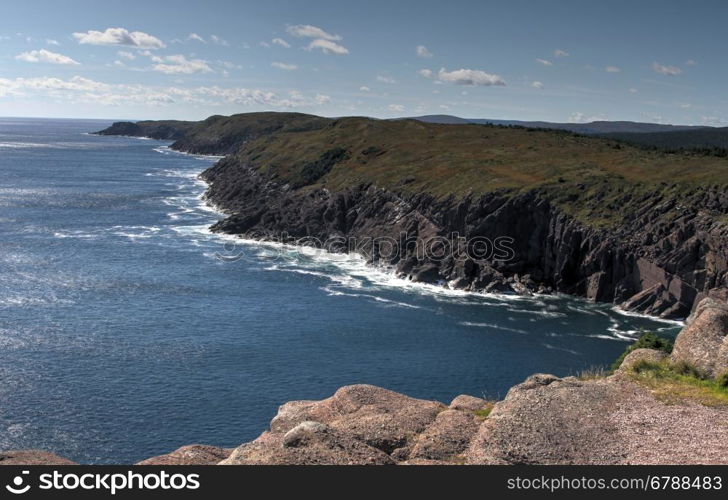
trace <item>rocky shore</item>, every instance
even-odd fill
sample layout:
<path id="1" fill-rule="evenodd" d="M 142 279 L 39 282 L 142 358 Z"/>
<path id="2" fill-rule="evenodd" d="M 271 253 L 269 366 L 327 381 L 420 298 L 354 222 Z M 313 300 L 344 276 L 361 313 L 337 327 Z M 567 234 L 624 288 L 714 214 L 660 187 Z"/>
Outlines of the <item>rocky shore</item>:
<path id="1" fill-rule="evenodd" d="M 108 135 L 131 135 L 176 140 L 172 147 L 180 151 L 229 155 L 201 175 L 209 184 L 206 199 L 230 215 L 213 230 L 253 238 L 295 243 L 304 237 L 326 243 L 338 238 L 359 243 L 326 249 L 361 252 L 372 264 L 387 266 L 400 277 L 471 291 L 509 293 L 565 293 L 617 304 L 626 310 L 672 319 L 684 319 L 711 290 L 728 286 L 728 196 L 723 184 L 704 181 L 677 183 L 668 177 L 658 183 L 661 174 L 649 182 L 622 182 L 622 174 L 605 174 L 599 165 L 584 167 L 587 173 L 571 181 L 560 176 L 552 182 L 526 183 L 520 188 L 496 188 L 480 193 L 465 190 L 452 180 L 453 188 L 419 180 L 419 172 L 405 169 L 370 176 L 387 182 L 370 180 L 366 165 L 382 162 L 393 146 L 382 143 L 401 129 L 404 136 L 426 138 L 453 132 L 453 127 L 476 127 L 384 122 L 356 118 L 333 120 L 308 115 L 279 113 L 254 113 L 229 117 L 214 116 L 202 122 L 158 122 L 118 123 L 100 133 Z M 573 139 L 541 131 L 519 136 L 503 162 L 534 161 L 520 152 L 530 140 L 532 150 L 551 140 L 555 149 L 574 141 L 587 166 L 591 154 L 603 161 L 627 161 L 603 152 L 608 145 L 621 155 L 625 149 L 595 138 Z M 508 259 L 492 251 L 484 258 L 473 259 L 469 242 L 498 237 L 508 242 Z M 506 139 L 520 131 L 495 127 L 461 130 L 476 137 L 495 131 Z M 368 243 L 373 240 L 386 240 L 398 246 L 394 255 Z M 412 243 L 437 241 L 436 259 Z M 307 160 L 299 160 L 295 152 L 302 147 Z M 364 173 L 346 173 L 354 164 Z M 495 160 L 484 157 L 481 161 L 485 168 Z M 447 158 L 450 153 L 438 150 L 434 153 Z M 546 166 L 544 171 L 558 171 L 558 167 Z M 433 152 L 420 161 L 430 161 Z"/>
<path id="2" fill-rule="evenodd" d="M 707 380 L 728 370 L 728 305 L 725 292 L 702 301 L 678 337 L 671 356 L 657 350 L 639 349 L 632 351 L 613 374 L 562 378 L 540 373 L 513 387 L 502 401 L 489 401 L 461 394 L 448 404 L 418 399 L 367 384 L 343 387 L 330 397 L 319 401 L 293 401 L 282 405 L 266 431 L 253 441 L 231 450 L 203 445 L 189 445 L 168 454 L 143 460 L 140 464 L 151 465 L 365 464 L 380 465 L 595 464 L 726 464 L 728 460 L 728 392 L 711 395 L 700 389 L 706 383 L 670 382 L 666 386 L 640 374 L 646 367 L 677 366 L 703 373 Z M 0 464 L 48 464 L 69 465 L 70 461 L 43 451 L 10 451 L 0 453 Z"/>

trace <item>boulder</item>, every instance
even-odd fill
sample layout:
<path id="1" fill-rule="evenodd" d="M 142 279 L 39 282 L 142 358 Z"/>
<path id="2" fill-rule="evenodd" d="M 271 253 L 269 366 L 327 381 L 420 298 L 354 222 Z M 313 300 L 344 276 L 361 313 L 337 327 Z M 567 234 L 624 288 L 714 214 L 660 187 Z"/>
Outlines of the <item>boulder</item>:
<path id="1" fill-rule="evenodd" d="M 728 303 L 709 297 L 702 300 L 688 319 L 686 327 L 677 336 L 671 357 L 672 361 L 690 363 L 708 375 L 715 377 L 728 370 L 728 315 Z"/>
<path id="2" fill-rule="evenodd" d="M 156 456 L 141 461 L 136 465 L 214 465 L 227 458 L 231 453 L 233 449 L 227 449 L 205 445 L 196 444 L 184 446 L 168 454 Z"/>
<path id="3" fill-rule="evenodd" d="M 504 400 L 495 405 L 488 418 L 481 425 L 464 454 L 466 464 L 603 464 L 620 463 L 619 443 L 615 438 L 619 430 L 604 418 L 612 409 L 622 392 L 619 386 L 607 380 L 583 382 L 572 378 L 562 379 L 549 375 L 540 374 L 531 377 L 522 384 L 511 389 Z"/>
<path id="4" fill-rule="evenodd" d="M 228 458 L 220 462 L 220 465 L 380 465 L 395 464 L 394 460 L 385 453 L 353 438 L 347 433 L 339 431 L 319 422 L 306 421 L 300 424 L 284 434 L 267 432 L 254 441 L 236 448 Z"/>
<path id="5" fill-rule="evenodd" d="M 310 411 L 318 401 L 309 401 L 303 400 L 301 401 L 292 401 L 280 406 L 277 415 L 271 420 L 270 428 L 272 432 L 286 432 L 302 422 L 309 420 Z"/>
<path id="6" fill-rule="evenodd" d="M 0 465 L 25 466 L 40 465 L 45 466 L 54 465 L 78 465 L 74 462 L 49 452 L 40 450 L 15 450 L 11 451 L 0 452 Z"/>
<path id="7" fill-rule="evenodd" d="M 615 373 L 619 374 L 623 374 L 625 373 L 638 362 L 642 361 L 653 362 L 660 362 L 668 356 L 665 352 L 653 349 L 642 348 L 636 349 L 626 356 Z"/>
<path id="8" fill-rule="evenodd" d="M 420 459 L 453 461 L 464 460 L 460 456 L 468 447 L 472 438 L 477 432 L 481 422 L 471 411 L 463 411 L 449 409 L 440 413 L 435 420 L 423 433 L 418 436 L 408 459 Z"/>
<path id="9" fill-rule="evenodd" d="M 332 428 L 347 432 L 353 437 L 387 453 L 407 445 L 411 437 L 420 433 L 432 423 L 440 412 L 446 408 L 441 403 L 416 399 L 385 389 L 369 385 L 353 385 L 340 388 L 332 397 L 308 406 L 304 404 L 298 406 L 301 417 L 305 414 L 306 419 L 327 424 Z M 274 421 L 276 429 L 282 429 L 286 427 L 279 424 L 283 421 L 277 417 Z M 297 413 L 290 409 L 285 409 L 291 415 Z M 289 422 L 296 420 L 291 416 Z"/>
<path id="10" fill-rule="evenodd" d="M 453 399 L 448 408 L 455 410 L 459 410 L 476 411 L 484 409 L 489 403 L 489 402 L 483 399 L 467 395 L 460 395 Z"/>

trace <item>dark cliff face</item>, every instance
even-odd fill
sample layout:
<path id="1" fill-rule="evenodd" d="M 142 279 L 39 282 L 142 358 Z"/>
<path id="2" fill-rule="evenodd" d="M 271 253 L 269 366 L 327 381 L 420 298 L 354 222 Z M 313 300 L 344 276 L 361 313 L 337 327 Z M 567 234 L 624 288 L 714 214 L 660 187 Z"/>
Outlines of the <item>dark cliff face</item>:
<path id="1" fill-rule="evenodd" d="M 255 238 L 283 240 L 292 244 L 305 237 L 331 251 L 356 251 L 373 263 L 388 265 L 401 277 L 468 290 L 507 293 L 560 292 L 623 305 L 626 309 L 669 318 L 683 318 L 709 290 L 728 286 L 728 162 L 718 158 L 686 157 L 645 152 L 605 141 L 560 133 L 498 127 L 433 125 L 409 121 L 391 122 L 352 118 L 335 120 L 293 113 L 255 113 L 228 117 L 214 116 L 202 122 L 147 122 L 115 124 L 102 133 L 174 139 L 173 148 L 188 152 L 228 155 L 202 175 L 210 185 L 207 198 L 230 215 L 213 230 Z"/>
<path id="2" fill-rule="evenodd" d="M 548 190 L 533 190 L 522 193 L 494 192 L 478 197 L 436 199 L 430 196 L 399 193 L 364 184 L 337 193 L 324 189 L 297 190 L 284 186 L 229 157 L 202 174 L 209 184 L 208 199 L 233 215 L 214 226 L 213 230 L 261 239 L 282 239 L 290 243 L 311 236 L 331 250 L 359 251 L 375 264 L 389 265 L 401 277 L 474 291 L 501 292 L 560 292 L 623 305 L 627 309 L 668 318 L 686 318 L 697 298 L 702 298 L 710 289 L 728 286 L 725 250 L 728 246 L 728 229 L 697 210 L 684 209 L 684 216 L 671 220 L 665 217 L 673 205 L 648 197 L 618 230 L 594 229 L 583 224 L 551 204 Z M 497 246 L 500 238 L 502 251 L 479 253 L 484 259 L 476 259 L 451 236 L 455 233 L 468 243 L 485 239 Z M 725 194 L 717 190 L 698 191 L 685 203 L 726 204 Z M 413 241 L 429 241 L 438 236 L 442 251 L 431 256 L 417 248 Z M 385 252 L 368 238 L 385 239 Z M 340 238 L 357 238 L 355 243 L 339 242 Z M 390 252 L 392 239 L 401 251 Z"/>

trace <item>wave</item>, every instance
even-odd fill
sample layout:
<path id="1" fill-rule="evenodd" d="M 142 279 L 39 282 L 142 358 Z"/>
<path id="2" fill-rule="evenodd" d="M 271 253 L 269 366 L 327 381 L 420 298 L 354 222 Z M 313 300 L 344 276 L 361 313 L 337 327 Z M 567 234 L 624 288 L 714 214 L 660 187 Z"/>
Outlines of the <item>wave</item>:
<path id="1" fill-rule="evenodd" d="M 197 153 L 191 153 L 177 150 L 173 149 L 168 145 L 155 148 L 154 147 L 154 151 L 163 154 L 173 154 L 189 156 L 200 160 L 219 159 L 217 160 L 224 158 L 224 155 L 201 154 Z"/>
<path id="2" fill-rule="evenodd" d="M 497 324 L 481 322 L 471 322 L 466 321 L 457 323 L 463 326 L 476 327 L 483 328 L 494 329 L 516 333 L 523 334 L 527 334 L 528 332 L 524 330 L 502 326 Z"/>
<path id="3" fill-rule="evenodd" d="M 610 309 L 618 314 L 625 316 L 630 316 L 632 317 L 649 319 L 653 321 L 669 324 L 677 326 L 685 326 L 685 319 L 679 320 L 674 320 L 657 317 L 631 311 L 624 310 L 618 306 L 615 306 Z"/>

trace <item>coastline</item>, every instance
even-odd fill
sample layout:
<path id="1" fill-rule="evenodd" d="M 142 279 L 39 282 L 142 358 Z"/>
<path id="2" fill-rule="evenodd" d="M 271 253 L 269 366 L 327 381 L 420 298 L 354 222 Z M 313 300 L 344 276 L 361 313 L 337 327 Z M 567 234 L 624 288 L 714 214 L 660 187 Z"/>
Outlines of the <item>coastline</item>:
<path id="1" fill-rule="evenodd" d="M 393 266 L 383 266 L 368 262 L 363 255 L 355 252 L 331 252 L 324 249 L 263 239 L 246 238 L 241 235 L 211 231 L 212 224 L 207 227 L 206 233 L 216 237 L 222 241 L 236 244 L 260 246 L 277 249 L 284 249 L 310 255 L 323 256 L 331 263 L 355 260 L 358 268 L 365 268 L 369 277 L 376 277 L 372 281 L 376 284 L 390 286 L 408 290 L 415 290 L 419 293 L 455 297 L 474 297 L 502 302 L 515 302 L 522 301 L 537 302 L 541 300 L 555 300 L 566 298 L 587 304 L 600 304 L 581 296 L 556 292 L 552 293 L 500 293 L 465 290 L 451 287 L 446 283 L 438 284 L 415 282 L 397 275 Z M 200 209 L 214 214 L 222 220 L 231 214 L 213 202 L 206 195 L 211 184 L 203 178 L 202 174 L 217 163 L 200 171 L 194 180 L 204 186 L 204 190 L 198 197 Z M 686 318 L 680 319 L 668 319 L 653 315 L 626 310 L 619 304 L 612 303 L 610 309 L 619 314 L 626 316 L 647 319 L 676 327 L 684 327 Z M 195 157 L 220 160 L 224 159 L 227 155 L 198 154 L 172 148 L 173 142 L 160 140 L 148 137 L 124 136 L 124 137 L 167 142 L 158 152 L 164 154 L 171 153 Z M 634 339 L 620 337 L 618 340 L 629 341 Z"/>

